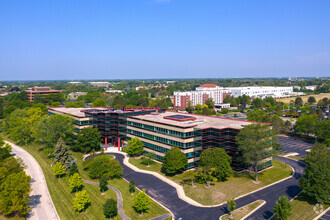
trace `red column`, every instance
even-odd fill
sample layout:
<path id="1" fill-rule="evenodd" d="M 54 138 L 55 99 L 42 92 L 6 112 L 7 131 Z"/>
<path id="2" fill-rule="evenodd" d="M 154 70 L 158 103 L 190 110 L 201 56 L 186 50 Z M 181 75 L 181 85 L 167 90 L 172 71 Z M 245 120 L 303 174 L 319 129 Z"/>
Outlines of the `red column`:
<path id="1" fill-rule="evenodd" d="M 107 137 L 105 137 L 105 151 L 107 151 Z"/>
<path id="2" fill-rule="evenodd" d="M 120 151 L 120 138 L 118 138 L 118 151 Z"/>

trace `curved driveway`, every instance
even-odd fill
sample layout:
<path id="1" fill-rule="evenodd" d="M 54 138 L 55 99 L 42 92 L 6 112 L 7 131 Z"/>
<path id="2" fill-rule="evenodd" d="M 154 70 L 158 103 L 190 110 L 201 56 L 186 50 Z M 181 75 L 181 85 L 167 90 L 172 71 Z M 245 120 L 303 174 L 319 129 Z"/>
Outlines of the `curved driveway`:
<path id="1" fill-rule="evenodd" d="M 219 219 L 220 216 L 227 213 L 226 205 L 223 205 L 215 207 L 200 207 L 194 206 L 180 199 L 175 188 L 151 174 L 141 173 L 137 172 L 126 166 L 123 162 L 124 157 L 122 154 L 110 153 L 111 154 L 116 154 L 116 158 L 120 163 L 123 168 L 123 177 L 127 180 L 134 179 L 136 186 L 140 189 L 146 189 L 146 193 L 166 207 L 173 213 L 176 219 L 182 218 L 182 220 L 203 219 Z M 300 191 L 298 187 L 298 178 L 301 177 L 305 164 L 289 159 L 280 157 L 278 160 L 292 166 L 296 173 L 290 178 L 278 183 L 243 197 L 236 200 L 237 208 L 239 208 L 252 202 L 261 199 L 266 201 L 266 204 L 264 205 L 249 217 L 246 219 L 269 219 L 273 214 L 272 209 L 274 206 L 277 199 L 282 195 L 287 195 L 290 199 L 297 195 Z"/>
<path id="2" fill-rule="evenodd" d="M 30 200 L 29 204 L 31 208 L 31 210 L 27 216 L 27 219 L 38 220 L 58 220 L 60 219 L 54 206 L 48 190 L 45 178 L 41 168 L 38 163 L 33 156 L 23 149 L 12 143 L 5 141 L 12 146 L 12 153 L 14 157 L 19 157 L 23 160 L 27 167 L 25 170 L 27 174 L 31 176 L 31 181 L 30 183 L 32 188 L 32 192 L 30 194 Z"/>

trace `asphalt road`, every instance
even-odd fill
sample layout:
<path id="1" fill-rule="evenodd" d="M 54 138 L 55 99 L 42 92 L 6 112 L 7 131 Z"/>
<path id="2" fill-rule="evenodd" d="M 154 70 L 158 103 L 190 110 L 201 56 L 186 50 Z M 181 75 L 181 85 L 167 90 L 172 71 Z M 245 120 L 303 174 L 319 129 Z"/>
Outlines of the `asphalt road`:
<path id="1" fill-rule="evenodd" d="M 154 176 L 149 174 L 141 173 L 135 171 L 126 166 L 123 162 L 124 155 L 111 153 L 110 154 L 116 155 L 116 158 L 120 163 L 123 168 L 123 178 L 129 181 L 133 178 L 138 189 L 146 189 L 146 193 L 166 207 L 174 214 L 176 219 L 189 220 L 197 219 L 218 220 L 221 215 L 228 213 L 225 205 L 214 207 L 196 207 L 180 199 L 177 194 L 176 189 L 170 185 Z M 280 157 L 278 160 L 288 164 L 296 171 L 293 177 L 281 182 L 236 200 L 237 208 L 239 208 L 252 202 L 261 199 L 266 201 L 267 203 L 246 219 L 269 219 L 273 214 L 272 209 L 277 199 L 282 195 L 287 195 L 291 199 L 301 191 L 297 186 L 298 182 L 298 178 L 300 178 L 303 172 L 304 164 L 290 159 Z"/>
<path id="2" fill-rule="evenodd" d="M 30 183 L 32 188 L 32 192 L 30 194 L 30 200 L 29 204 L 31 208 L 31 212 L 27 215 L 27 219 L 36 220 L 58 220 L 60 219 L 54 206 L 48 190 L 45 178 L 41 168 L 36 160 L 28 152 L 21 148 L 16 145 L 6 141 L 8 143 L 12 146 L 12 153 L 14 157 L 19 157 L 23 160 L 27 167 L 25 170 L 27 174 L 31 176 L 31 181 Z"/>
<path id="3" fill-rule="evenodd" d="M 280 143 L 282 148 L 285 150 L 280 152 L 287 153 L 298 153 L 297 157 L 303 158 L 305 157 L 307 152 L 306 150 L 311 149 L 314 144 L 313 142 L 304 140 L 298 138 L 282 136 L 278 136 L 278 143 Z"/>

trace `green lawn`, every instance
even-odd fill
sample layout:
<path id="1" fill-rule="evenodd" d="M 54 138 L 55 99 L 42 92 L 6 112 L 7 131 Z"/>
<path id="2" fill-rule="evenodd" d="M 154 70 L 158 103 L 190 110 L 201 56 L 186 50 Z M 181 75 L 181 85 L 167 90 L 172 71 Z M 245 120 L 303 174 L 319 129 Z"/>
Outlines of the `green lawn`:
<path id="1" fill-rule="evenodd" d="M 254 174 L 245 172 L 243 173 L 236 173 L 230 176 L 227 181 L 223 182 L 217 182 L 213 184 L 211 188 L 206 188 L 204 184 L 200 184 L 196 183 L 196 187 L 192 188 L 189 184 L 184 184 L 184 179 L 182 174 L 177 175 L 173 177 L 167 177 L 179 184 L 183 186 L 186 195 L 196 201 L 204 205 L 213 205 L 218 204 L 224 202 L 228 199 L 234 198 L 245 194 L 265 186 L 289 176 L 292 174 L 292 169 L 287 165 L 278 161 L 273 160 L 273 168 L 268 169 L 264 171 L 259 174 L 259 180 L 260 182 L 256 184 L 253 180 L 254 180 Z M 129 162 L 141 169 L 143 169 L 157 172 L 164 175 L 161 171 L 161 164 L 157 163 L 153 164 L 148 167 L 142 164 L 140 159 L 129 158 Z"/>
<path id="2" fill-rule="evenodd" d="M 241 219 L 255 209 L 264 202 L 262 200 L 258 200 L 254 202 L 238 209 L 234 210 L 232 213 L 233 218 L 234 220 L 238 219 L 237 220 Z M 223 216 L 222 215 L 221 220 L 229 220 L 230 218 L 229 214 L 227 214 Z"/>
<path id="3" fill-rule="evenodd" d="M 15 216 L 11 217 L 7 217 L 0 215 L 0 220 L 23 220 L 27 219 L 24 217 Z"/>
<path id="4" fill-rule="evenodd" d="M 298 219 L 303 220 L 307 220 L 315 218 L 318 215 L 313 209 L 316 203 L 316 201 L 305 194 L 304 193 L 300 193 L 295 199 L 291 201 L 292 205 L 292 214 L 289 218 L 289 220 L 294 220 Z M 329 206 L 324 205 L 323 210 L 327 209 Z"/>
<path id="5" fill-rule="evenodd" d="M 42 169 L 46 179 L 48 188 L 53 201 L 59 215 L 61 219 L 106 219 L 103 214 L 103 205 L 107 199 L 112 198 L 117 200 L 115 192 L 111 190 L 107 190 L 105 194 L 101 195 L 98 186 L 84 184 L 84 188 L 90 196 L 91 200 L 91 205 L 85 212 L 81 213 L 74 212 L 72 208 L 72 200 L 75 194 L 70 192 L 68 181 L 68 176 L 57 179 L 52 173 L 50 165 L 53 161 L 53 159 L 49 159 L 44 152 L 39 150 L 39 146 L 31 144 L 32 145 L 21 146 L 26 150 L 37 160 Z M 121 191 L 124 202 L 124 211 L 126 215 L 132 219 L 149 219 L 168 213 L 168 211 L 153 201 L 150 205 L 150 210 L 141 216 L 132 209 L 132 199 L 137 193 L 137 192 L 132 196 L 128 191 L 128 184 L 124 179 L 120 178 L 121 179 L 109 180 L 109 184 Z M 82 160 L 83 154 L 79 153 L 74 153 L 74 156 L 77 160 L 77 165 L 82 178 L 90 180 L 87 172 L 82 169 Z M 121 219 L 119 215 L 114 219 Z M 95 180 L 93 181 L 97 182 L 99 181 Z"/>

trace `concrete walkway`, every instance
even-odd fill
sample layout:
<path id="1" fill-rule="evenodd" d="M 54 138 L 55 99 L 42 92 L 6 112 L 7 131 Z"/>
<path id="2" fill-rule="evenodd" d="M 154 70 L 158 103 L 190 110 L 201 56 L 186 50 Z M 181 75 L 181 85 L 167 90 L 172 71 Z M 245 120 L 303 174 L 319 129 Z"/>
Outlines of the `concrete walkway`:
<path id="1" fill-rule="evenodd" d="M 13 156 L 21 158 L 23 160 L 27 167 L 25 170 L 27 174 L 31 176 L 31 181 L 30 183 L 32 188 L 32 192 L 30 194 L 30 199 L 29 206 L 31 207 L 31 211 L 27 214 L 27 219 L 36 220 L 59 220 L 59 217 L 48 190 L 45 178 L 41 168 L 38 163 L 33 156 L 23 149 L 16 145 L 7 141 L 4 141 L 12 146 L 12 152 Z"/>
<path id="2" fill-rule="evenodd" d="M 123 199 L 121 194 L 119 190 L 113 187 L 108 185 L 107 187 L 112 190 L 116 193 L 117 199 L 118 212 L 122 219 L 125 220 L 130 220 L 130 218 L 128 218 L 125 214 L 123 210 Z M 99 183 L 98 183 L 85 180 L 83 180 L 84 182 L 85 183 L 93 185 L 97 185 L 98 187 Z"/>
<path id="3" fill-rule="evenodd" d="M 219 219 L 220 216 L 227 213 L 226 204 L 220 205 L 216 207 L 204 207 L 197 205 L 192 205 L 179 197 L 176 187 L 151 174 L 143 173 L 137 171 L 128 166 L 123 162 L 128 158 L 122 153 L 110 153 L 106 152 L 106 154 L 116 155 L 116 158 L 120 163 L 123 168 L 123 178 L 127 180 L 134 179 L 136 183 L 136 187 L 140 189 L 146 189 L 146 193 L 151 197 L 156 200 L 172 212 L 176 219 L 182 218 L 183 219 Z M 298 180 L 302 175 L 305 165 L 302 163 L 289 159 L 280 157 L 278 160 L 291 166 L 295 172 L 293 176 L 285 180 L 272 185 L 235 200 L 238 208 L 242 207 L 256 200 L 263 200 L 267 203 L 245 219 L 269 219 L 273 214 L 272 210 L 276 201 L 280 196 L 285 195 L 290 199 L 292 198 L 300 192 L 298 185 Z"/>

